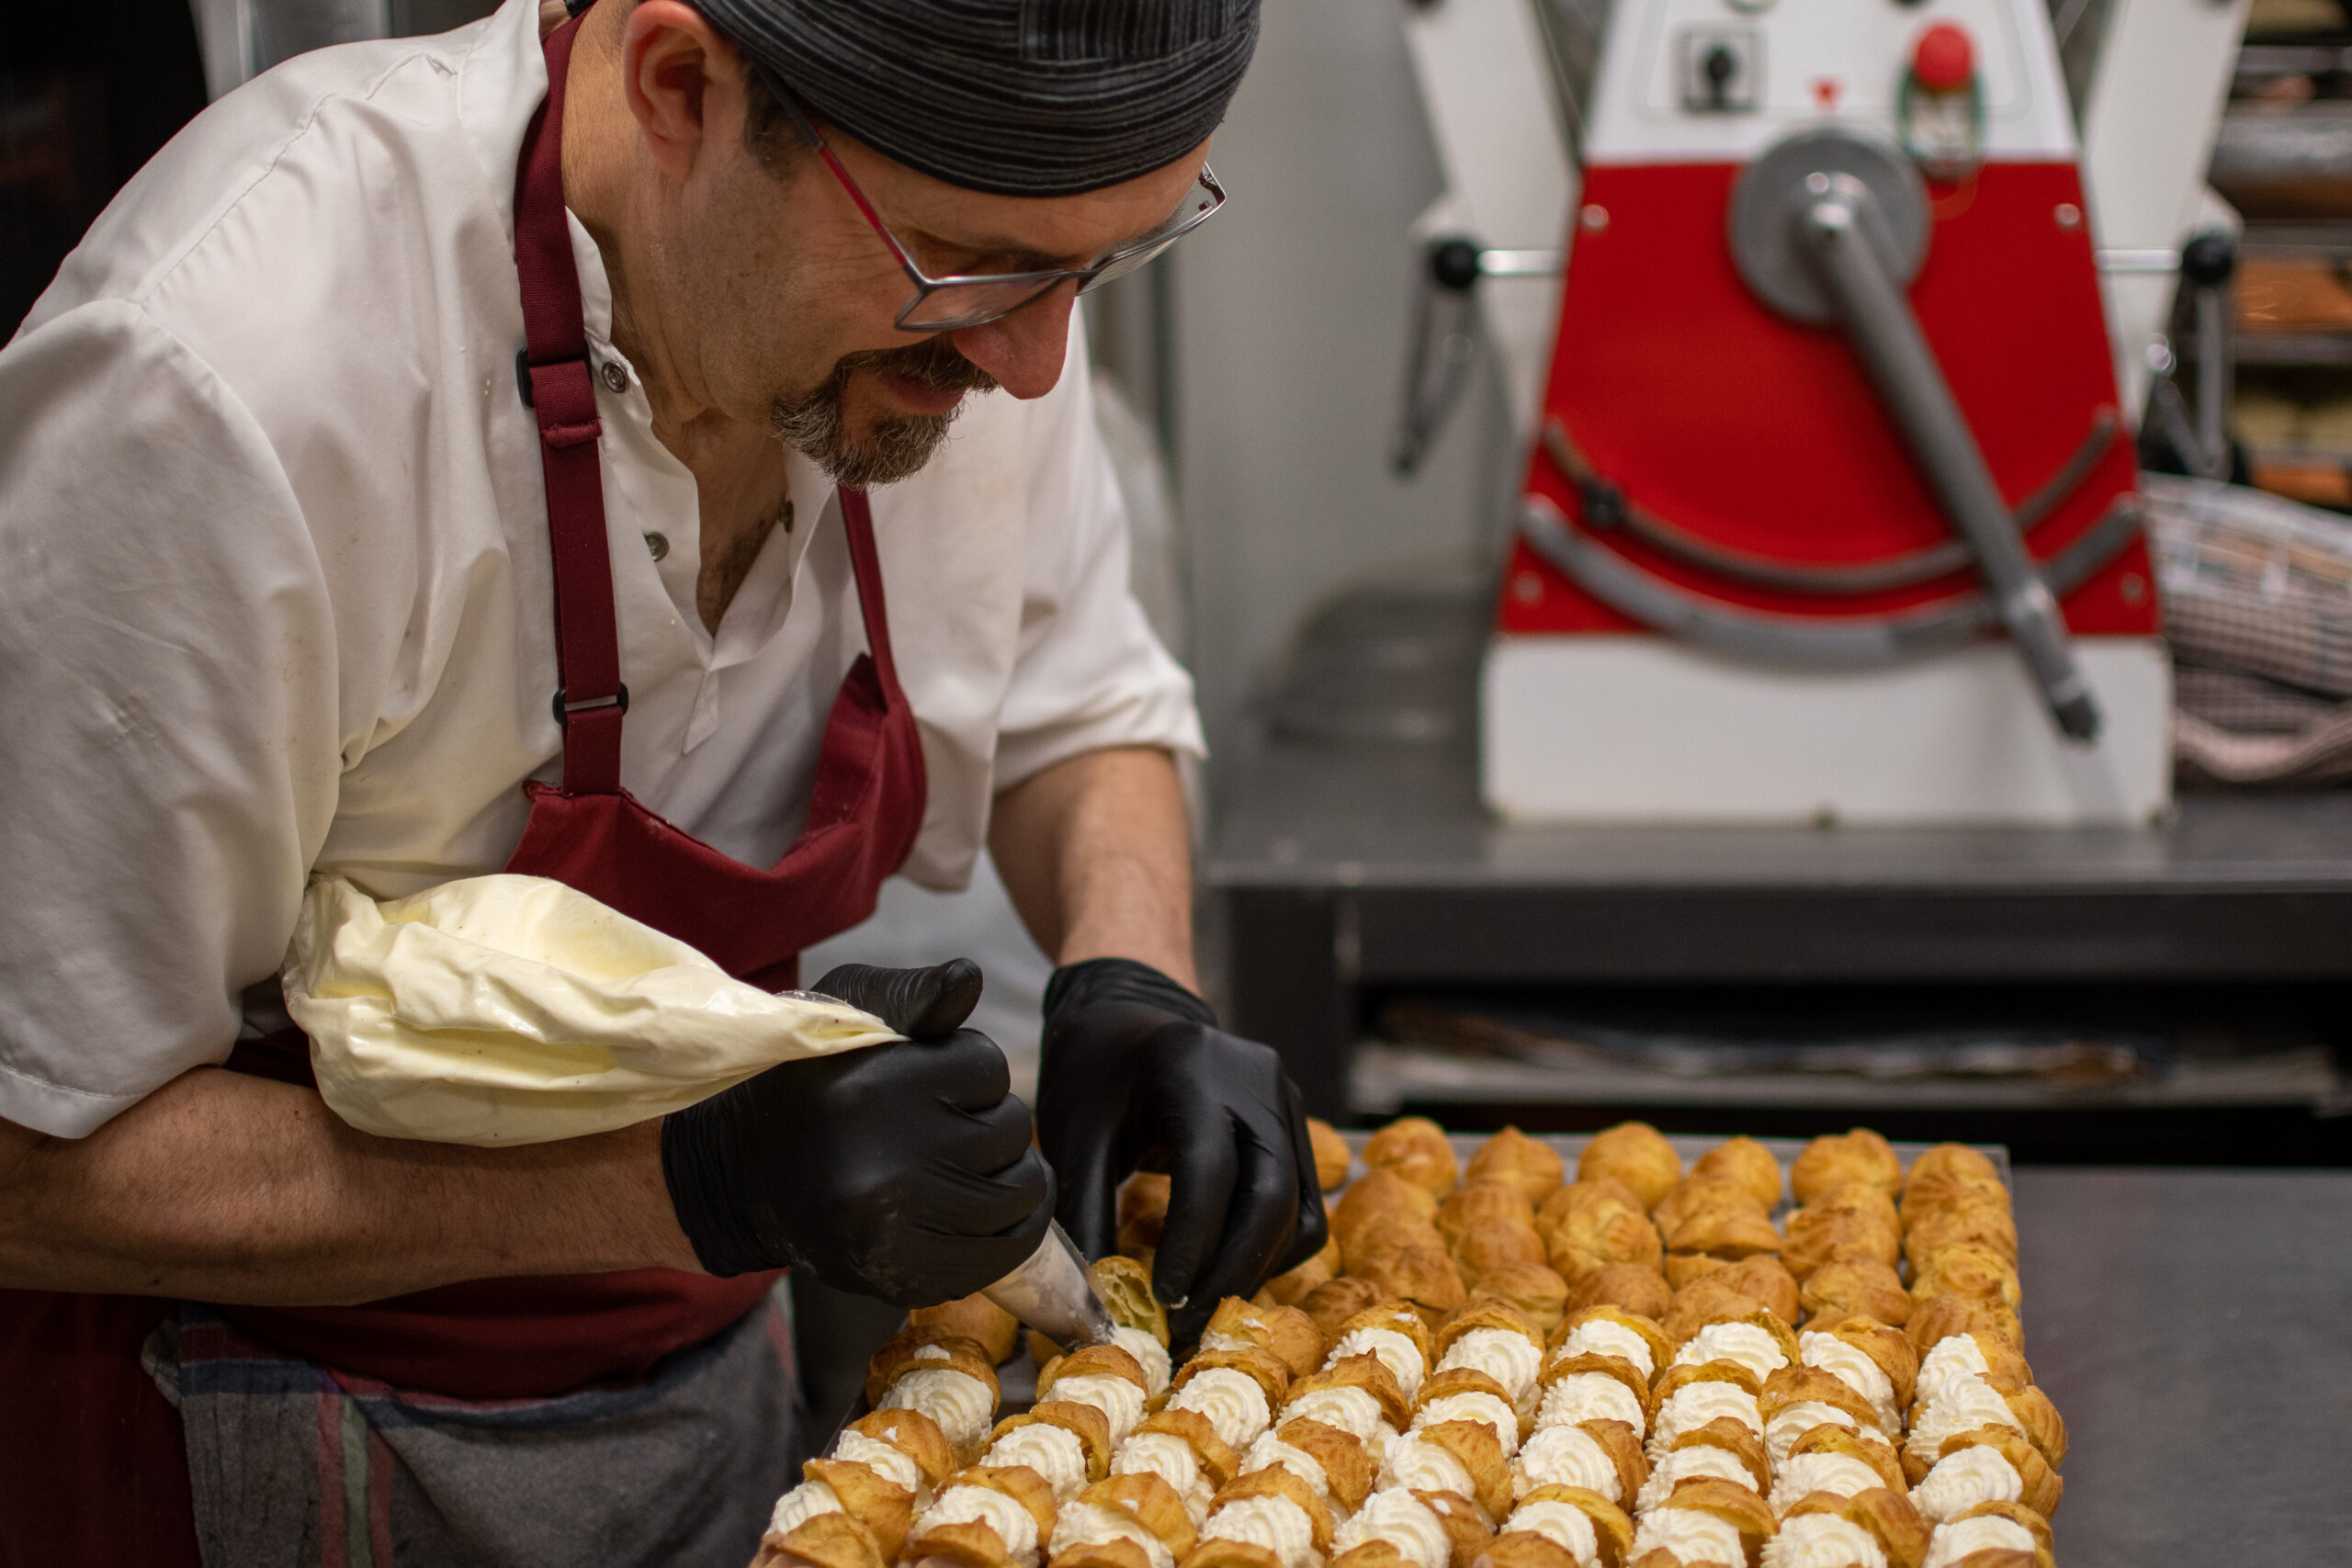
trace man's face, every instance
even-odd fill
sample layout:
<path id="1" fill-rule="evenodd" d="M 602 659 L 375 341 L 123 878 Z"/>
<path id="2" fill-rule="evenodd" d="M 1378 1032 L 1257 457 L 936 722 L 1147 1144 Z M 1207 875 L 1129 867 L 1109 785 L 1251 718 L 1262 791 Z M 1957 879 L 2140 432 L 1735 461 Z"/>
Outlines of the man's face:
<path id="1" fill-rule="evenodd" d="M 662 333 L 691 364 L 704 400 L 735 418 L 763 424 L 844 483 L 878 484 L 907 477 L 930 458 L 968 393 L 1000 388 L 1023 400 L 1049 392 L 1061 373 L 1074 290 L 1066 285 L 1012 315 L 976 328 L 931 335 L 900 332 L 893 321 L 915 288 L 836 177 L 795 134 L 771 166 L 744 142 L 745 80 L 740 59 L 715 40 L 700 55 L 701 84 L 688 85 L 701 122 L 699 144 L 658 200 L 654 262 Z M 882 220 L 930 276 L 1078 266 L 1161 225 L 1191 189 L 1205 148 L 1137 180 L 1078 197 L 1035 199 L 977 194 L 914 172 L 827 126 L 828 143 Z M 675 0 L 644 0 L 630 18 L 628 34 L 707 25 Z M 629 48 L 624 64 L 658 85 L 682 72 L 646 66 Z"/>

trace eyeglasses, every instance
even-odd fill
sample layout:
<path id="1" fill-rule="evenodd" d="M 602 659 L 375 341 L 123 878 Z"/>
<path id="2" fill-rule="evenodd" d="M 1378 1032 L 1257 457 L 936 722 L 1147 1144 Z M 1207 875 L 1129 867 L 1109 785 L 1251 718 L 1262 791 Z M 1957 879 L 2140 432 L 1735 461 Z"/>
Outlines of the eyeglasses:
<path id="1" fill-rule="evenodd" d="M 894 322 L 902 332 L 933 333 L 960 331 L 1002 319 L 1035 302 L 1068 282 L 1081 295 L 1142 267 L 1205 220 L 1226 202 L 1226 193 L 1205 164 L 1176 212 L 1150 233 L 1104 253 L 1088 266 L 937 277 L 926 274 L 877 213 L 787 88 L 765 66 L 755 66 L 764 85 L 782 103 L 796 127 L 821 159 L 914 285 L 916 292 L 898 312 Z"/>

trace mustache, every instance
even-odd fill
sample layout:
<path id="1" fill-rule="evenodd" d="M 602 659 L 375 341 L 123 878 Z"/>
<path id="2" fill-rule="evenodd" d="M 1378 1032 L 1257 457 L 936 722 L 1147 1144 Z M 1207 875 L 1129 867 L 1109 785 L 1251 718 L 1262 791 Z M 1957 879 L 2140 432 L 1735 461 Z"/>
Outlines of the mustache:
<path id="1" fill-rule="evenodd" d="M 966 357 L 947 336 L 938 335 L 899 348 L 854 352 L 838 360 L 831 378 L 836 385 L 843 384 L 853 373 L 869 369 L 905 377 L 931 391 L 987 391 L 998 389 L 997 379 Z"/>

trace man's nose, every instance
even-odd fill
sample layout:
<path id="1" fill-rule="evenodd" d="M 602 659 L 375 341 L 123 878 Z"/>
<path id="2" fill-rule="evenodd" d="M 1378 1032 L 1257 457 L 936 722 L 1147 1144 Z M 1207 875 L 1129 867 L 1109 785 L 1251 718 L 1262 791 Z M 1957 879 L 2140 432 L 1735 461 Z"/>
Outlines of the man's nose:
<path id="1" fill-rule="evenodd" d="M 950 334 L 955 346 L 968 359 L 993 377 L 1013 397 L 1025 400 L 1042 397 L 1056 386 L 1065 360 L 1069 320 L 1076 299 L 1075 287 L 1065 285 L 1010 316 Z"/>

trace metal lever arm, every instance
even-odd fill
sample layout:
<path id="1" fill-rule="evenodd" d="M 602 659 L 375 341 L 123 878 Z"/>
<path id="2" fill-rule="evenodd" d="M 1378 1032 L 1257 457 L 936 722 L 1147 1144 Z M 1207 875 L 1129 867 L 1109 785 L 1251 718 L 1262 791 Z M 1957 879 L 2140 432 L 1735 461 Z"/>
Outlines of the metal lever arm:
<path id="1" fill-rule="evenodd" d="M 2099 728 L 2099 712 L 2076 660 L 2057 602 L 2038 572 L 1900 285 L 1885 266 L 1868 231 L 1874 199 L 1868 187 L 1849 175 L 1816 174 L 1808 176 L 1809 201 L 1798 218 L 1799 237 L 1815 262 L 1822 284 L 1838 304 L 1849 340 L 1952 524 L 1973 554 L 1992 596 L 2061 730 L 2080 742 L 2094 739 Z"/>

